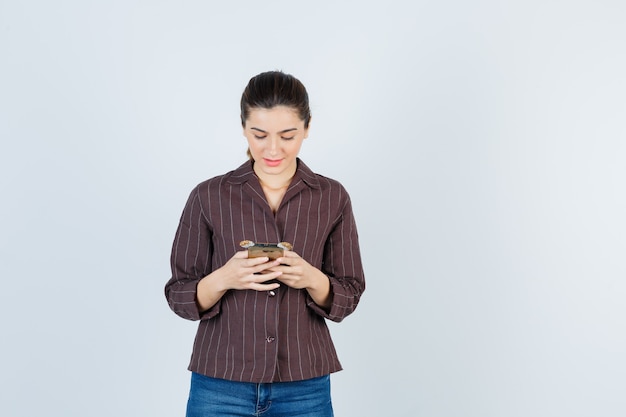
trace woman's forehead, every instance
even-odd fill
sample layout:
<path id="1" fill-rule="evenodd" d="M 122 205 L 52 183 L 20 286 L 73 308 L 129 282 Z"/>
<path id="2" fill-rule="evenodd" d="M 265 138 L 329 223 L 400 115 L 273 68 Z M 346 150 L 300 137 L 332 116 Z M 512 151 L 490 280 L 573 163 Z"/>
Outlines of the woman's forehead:
<path id="1" fill-rule="evenodd" d="M 268 109 L 264 108 L 251 108 L 245 124 L 249 127 L 254 127 L 265 130 L 264 128 L 289 129 L 298 127 L 305 122 L 300 119 L 297 109 L 285 106 L 279 106 Z"/>

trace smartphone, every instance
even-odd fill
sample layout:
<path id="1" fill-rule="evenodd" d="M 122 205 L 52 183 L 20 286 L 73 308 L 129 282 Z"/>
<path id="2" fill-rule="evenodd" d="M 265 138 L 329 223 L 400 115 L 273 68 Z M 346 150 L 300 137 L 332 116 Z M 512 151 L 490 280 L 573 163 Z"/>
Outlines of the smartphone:
<path id="1" fill-rule="evenodd" d="M 281 242 L 276 244 L 266 243 L 255 243 L 251 241 L 241 241 L 240 246 L 248 250 L 248 258 L 267 257 L 271 260 L 275 260 L 283 256 L 285 250 L 292 250 L 292 245 L 286 242 Z"/>

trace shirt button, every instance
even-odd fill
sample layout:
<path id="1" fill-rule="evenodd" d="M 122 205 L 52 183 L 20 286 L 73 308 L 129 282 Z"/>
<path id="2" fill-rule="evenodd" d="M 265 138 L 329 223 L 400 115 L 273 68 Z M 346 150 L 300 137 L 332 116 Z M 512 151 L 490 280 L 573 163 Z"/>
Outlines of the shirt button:
<path id="1" fill-rule="evenodd" d="M 266 339 L 267 343 L 272 343 L 275 339 L 276 338 L 272 336 L 268 336 Z"/>
<path id="2" fill-rule="evenodd" d="M 268 292 L 268 293 L 270 297 L 274 297 L 276 295 L 275 291 L 271 290 L 269 291 Z"/>

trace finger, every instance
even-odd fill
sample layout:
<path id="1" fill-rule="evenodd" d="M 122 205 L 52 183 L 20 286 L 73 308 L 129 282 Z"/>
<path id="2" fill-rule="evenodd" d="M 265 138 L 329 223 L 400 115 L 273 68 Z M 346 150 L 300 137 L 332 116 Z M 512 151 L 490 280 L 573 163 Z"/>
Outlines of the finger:
<path id="1" fill-rule="evenodd" d="M 257 257 L 253 258 L 248 258 L 245 264 L 249 267 L 255 267 L 260 265 L 264 265 L 268 263 L 270 259 L 268 258 L 270 257 Z"/>
<path id="2" fill-rule="evenodd" d="M 241 259 L 249 257 L 248 256 L 248 251 L 246 250 L 242 250 L 244 251 L 238 251 L 234 254 L 233 258 Z"/>
<path id="3" fill-rule="evenodd" d="M 258 291 L 267 291 L 274 290 L 280 287 L 280 284 L 275 282 L 275 283 L 264 284 L 262 283 L 254 283 L 254 284 L 250 286 L 252 288 L 249 288 Z"/>
<path id="4" fill-rule="evenodd" d="M 292 266 L 297 264 L 301 258 L 300 257 L 284 256 L 276 259 L 278 261 L 280 265 L 283 265 Z"/>
<path id="5" fill-rule="evenodd" d="M 256 283 L 263 283 L 271 280 L 276 279 L 282 275 L 282 272 L 278 271 L 275 272 L 259 274 L 254 274 L 252 280 Z"/>
<path id="6" fill-rule="evenodd" d="M 290 251 L 284 251 L 283 256 L 277 259 L 281 264 L 288 265 L 292 265 L 297 264 L 298 260 L 303 259 L 296 252 Z"/>
<path id="7" fill-rule="evenodd" d="M 260 273 L 264 271 L 270 270 L 280 264 L 276 261 L 265 261 L 267 262 L 260 263 L 252 266 L 251 268 L 254 274 L 255 273 Z"/>

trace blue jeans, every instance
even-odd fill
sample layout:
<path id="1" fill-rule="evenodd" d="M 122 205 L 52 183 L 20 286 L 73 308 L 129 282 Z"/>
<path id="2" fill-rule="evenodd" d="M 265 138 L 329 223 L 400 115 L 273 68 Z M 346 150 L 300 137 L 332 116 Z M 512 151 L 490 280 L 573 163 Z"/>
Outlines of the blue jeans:
<path id="1" fill-rule="evenodd" d="M 303 381 L 267 383 L 250 383 L 211 378 L 197 373 L 192 373 L 190 394 L 187 406 L 187 417 L 329 417 L 333 417 L 333 412 L 330 393 L 330 376 L 328 375 Z"/>

